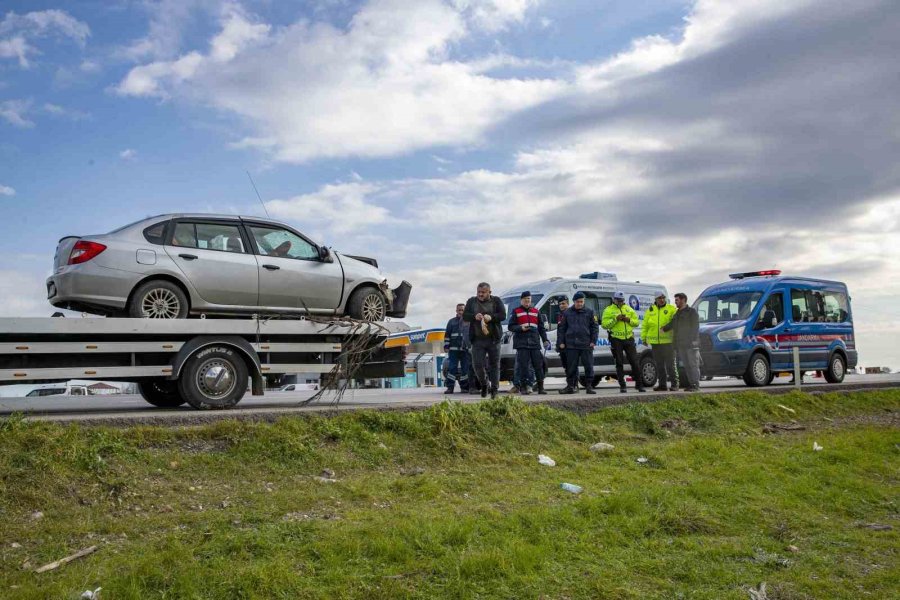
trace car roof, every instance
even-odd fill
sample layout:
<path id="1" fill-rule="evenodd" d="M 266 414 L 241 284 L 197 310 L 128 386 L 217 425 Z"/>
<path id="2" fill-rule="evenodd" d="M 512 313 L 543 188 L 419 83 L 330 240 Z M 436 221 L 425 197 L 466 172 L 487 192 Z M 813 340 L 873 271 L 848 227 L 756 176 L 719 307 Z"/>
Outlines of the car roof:
<path id="1" fill-rule="evenodd" d="M 168 214 L 163 214 L 150 217 L 145 220 L 153 220 L 179 218 L 212 219 L 242 220 L 247 221 L 263 222 L 273 224 L 286 225 L 286 223 L 269 218 L 256 216 L 239 215 L 231 214 L 205 213 L 172 213 Z"/>

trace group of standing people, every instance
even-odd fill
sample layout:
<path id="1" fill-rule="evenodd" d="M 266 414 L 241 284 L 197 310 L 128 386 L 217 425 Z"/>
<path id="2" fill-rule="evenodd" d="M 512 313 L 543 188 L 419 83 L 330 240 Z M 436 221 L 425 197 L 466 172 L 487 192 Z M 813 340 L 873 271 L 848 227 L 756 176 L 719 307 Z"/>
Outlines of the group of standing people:
<path id="1" fill-rule="evenodd" d="M 579 291 L 573 295 L 572 307 L 564 297 L 558 302 L 559 310 L 556 348 L 566 375 L 567 384 L 560 394 L 575 394 L 578 386 L 579 366 L 583 371 L 586 394 L 594 394 L 594 350 L 599 339 L 599 327 L 606 329 L 616 368 L 616 376 L 622 393 L 627 392 L 624 365 L 628 361 L 637 391 L 645 392 L 633 331 L 640 322 L 634 309 L 625 302 L 625 294 L 619 290 L 613 296 L 613 301 L 599 317 L 585 303 L 585 294 Z M 478 285 L 476 296 L 456 306 L 456 316 L 447 323 L 444 348 L 448 355 L 447 393 L 453 393 L 457 382 L 462 390 L 495 398 L 498 392 L 500 368 L 500 345 L 507 314 L 502 299 L 492 295 L 490 284 L 483 282 Z M 641 339 L 651 347 L 657 373 L 656 391 L 679 390 L 678 360 L 682 362 L 685 376 L 681 389 L 692 392 L 700 388 L 699 318 L 683 293 L 675 294 L 675 306 L 668 304 L 665 294 L 660 292 L 646 312 L 641 327 Z M 513 337 L 513 346 L 516 351 L 516 382 L 520 393 L 529 394 L 532 380 L 537 394 L 545 394 L 544 381 L 546 371 L 543 352 L 551 347 L 545 325 L 537 309 L 532 306 L 530 291 L 521 293 L 520 303 L 509 316 L 508 328 Z"/>

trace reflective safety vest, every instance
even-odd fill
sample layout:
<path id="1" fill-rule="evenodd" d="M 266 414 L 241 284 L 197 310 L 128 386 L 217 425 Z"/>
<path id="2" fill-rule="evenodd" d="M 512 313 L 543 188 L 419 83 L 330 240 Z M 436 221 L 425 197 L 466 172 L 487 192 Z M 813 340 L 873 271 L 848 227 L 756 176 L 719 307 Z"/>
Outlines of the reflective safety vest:
<path id="1" fill-rule="evenodd" d="M 545 329 L 540 319 L 539 311 L 533 307 L 525 308 L 520 306 L 513 310 L 509 322 L 509 329 L 513 334 L 513 346 L 515 349 L 528 348 L 541 348 L 541 341 L 547 341 L 547 337 Z M 522 325 L 529 325 L 529 329 L 523 330 Z"/>
<path id="2" fill-rule="evenodd" d="M 674 335 L 672 331 L 663 331 L 663 327 L 670 323 L 674 317 L 677 311 L 675 306 L 667 304 L 662 307 L 657 306 L 654 302 L 644 314 L 641 330 L 641 338 L 643 342 L 651 345 L 660 344 L 668 344 L 673 342 Z"/>
<path id="3" fill-rule="evenodd" d="M 611 304 L 604 310 L 601 321 L 601 326 L 608 331 L 610 336 L 614 338 L 625 340 L 633 337 L 633 328 L 639 324 L 637 313 L 627 304 L 623 304 L 619 306 L 615 304 Z M 618 321 L 617 317 L 623 314 L 628 317 L 628 321 Z"/>

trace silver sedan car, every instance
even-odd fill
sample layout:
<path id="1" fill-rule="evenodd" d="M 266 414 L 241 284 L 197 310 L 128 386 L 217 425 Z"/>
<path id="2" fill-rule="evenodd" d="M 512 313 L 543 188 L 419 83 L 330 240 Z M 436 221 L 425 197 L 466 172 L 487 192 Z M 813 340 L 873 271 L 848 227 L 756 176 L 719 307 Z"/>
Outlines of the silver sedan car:
<path id="1" fill-rule="evenodd" d="M 321 315 L 346 315 L 368 321 L 405 316 L 411 285 L 405 281 L 391 290 L 375 259 L 340 254 L 316 243 L 289 226 L 269 219 L 202 214 L 170 214 L 145 219 L 103 235 L 63 237 L 57 246 L 53 273 L 47 280 L 48 300 L 55 307 L 105 315 L 141 318 L 182 318 L 206 314 L 226 315 L 286 313 Z"/>

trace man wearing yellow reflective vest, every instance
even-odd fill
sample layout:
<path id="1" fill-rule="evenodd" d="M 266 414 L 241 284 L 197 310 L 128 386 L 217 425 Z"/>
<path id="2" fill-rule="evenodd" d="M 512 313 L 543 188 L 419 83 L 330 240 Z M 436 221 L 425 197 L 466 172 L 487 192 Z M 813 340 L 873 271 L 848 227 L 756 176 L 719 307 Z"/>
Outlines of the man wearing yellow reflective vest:
<path id="1" fill-rule="evenodd" d="M 621 393 L 626 393 L 626 382 L 624 372 L 624 361 L 626 356 L 630 364 L 632 377 L 638 392 L 646 392 L 640 370 L 633 330 L 639 323 L 637 314 L 630 306 L 625 303 L 625 294 L 621 291 L 616 291 L 613 296 L 613 303 L 604 310 L 601 321 L 602 327 L 608 331 L 609 339 L 615 363 L 617 377 Z"/>
<path id="2" fill-rule="evenodd" d="M 641 330 L 641 338 L 645 344 L 650 344 L 657 372 L 657 385 L 653 391 L 667 391 L 667 381 L 671 382 L 671 391 L 677 391 L 678 387 L 677 371 L 674 363 L 673 334 L 670 330 L 666 332 L 663 328 L 670 323 L 677 311 L 675 307 L 667 303 L 665 293 L 660 291 L 655 298 L 655 302 L 644 314 Z"/>

